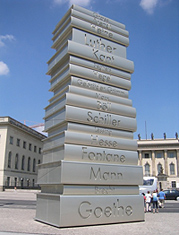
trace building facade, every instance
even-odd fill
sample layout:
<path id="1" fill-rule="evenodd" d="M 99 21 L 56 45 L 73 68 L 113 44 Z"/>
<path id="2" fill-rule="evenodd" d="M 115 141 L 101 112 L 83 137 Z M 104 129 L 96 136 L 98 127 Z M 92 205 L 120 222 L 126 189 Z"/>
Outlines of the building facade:
<path id="1" fill-rule="evenodd" d="M 40 164 L 42 161 L 42 156 L 41 152 L 43 145 L 43 141 L 41 141 L 47 137 L 40 133 L 21 123 L 10 117 L 0 117 L 0 189 L 1 191 L 7 188 L 37 188 L 37 164 Z"/>
<path id="2" fill-rule="evenodd" d="M 164 139 L 153 139 L 153 135 L 151 139 L 152 140 L 141 140 L 139 137 L 138 144 L 138 164 L 142 166 L 143 166 L 143 175 L 146 176 L 153 176 L 158 177 L 158 183 L 159 189 L 164 188 L 162 189 L 173 188 L 179 188 L 179 141 L 178 136 L 176 133 L 176 138 L 171 139 L 167 139 L 165 133 L 164 135 Z"/>

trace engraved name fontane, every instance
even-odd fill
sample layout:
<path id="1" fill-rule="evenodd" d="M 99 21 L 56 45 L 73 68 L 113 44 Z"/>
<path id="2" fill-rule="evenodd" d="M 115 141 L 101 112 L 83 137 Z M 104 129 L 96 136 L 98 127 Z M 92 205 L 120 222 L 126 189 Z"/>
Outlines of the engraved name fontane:
<path id="1" fill-rule="evenodd" d="M 127 216 L 131 216 L 133 212 L 133 209 L 131 205 L 125 206 L 121 205 L 119 199 L 118 199 L 112 203 L 111 204 L 106 206 L 95 206 L 89 201 L 84 201 L 79 205 L 78 212 L 80 216 L 84 219 L 87 219 L 91 217 L 99 218 L 104 217 L 109 217 L 107 218 L 113 217 L 117 217 L 127 215 Z"/>
<path id="2" fill-rule="evenodd" d="M 99 167 L 95 169 L 94 167 L 91 167 L 90 174 L 90 180 L 97 180 L 112 181 L 119 181 L 123 179 L 123 174 L 121 172 L 109 171 L 101 171 L 103 170 Z"/>
<path id="3" fill-rule="evenodd" d="M 106 153 L 106 150 L 98 150 L 98 152 L 89 151 L 87 147 L 82 147 L 82 159 L 86 159 L 86 158 L 91 161 L 98 161 L 115 162 L 124 163 L 126 159 L 125 155 L 122 155 L 110 153 Z"/>
<path id="4" fill-rule="evenodd" d="M 98 124 L 102 124 L 115 127 L 119 127 L 120 125 L 120 119 L 116 120 L 118 119 L 113 119 L 111 115 L 109 114 L 100 113 L 99 111 L 98 116 L 97 115 L 95 116 L 94 117 L 93 112 L 90 111 L 86 114 L 88 115 L 87 120 L 87 121 Z"/>

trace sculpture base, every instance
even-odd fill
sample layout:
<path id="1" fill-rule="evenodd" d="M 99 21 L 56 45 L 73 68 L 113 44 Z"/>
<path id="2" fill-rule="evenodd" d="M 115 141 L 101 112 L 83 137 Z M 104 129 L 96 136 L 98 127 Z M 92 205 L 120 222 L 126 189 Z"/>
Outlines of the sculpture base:
<path id="1" fill-rule="evenodd" d="M 98 225 L 116 223 L 144 221 L 144 210 L 143 197 L 139 195 L 96 195 L 92 196 L 80 195 L 68 195 L 53 194 L 39 193 L 37 196 L 37 205 L 36 216 L 35 220 L 49 224 L 58 227 L 70 227 L 79 226 Z"/>

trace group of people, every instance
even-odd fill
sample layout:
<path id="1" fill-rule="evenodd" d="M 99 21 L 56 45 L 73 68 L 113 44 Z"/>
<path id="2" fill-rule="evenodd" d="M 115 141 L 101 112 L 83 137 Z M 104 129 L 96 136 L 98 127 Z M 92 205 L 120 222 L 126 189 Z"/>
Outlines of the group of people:
<path id="1" fill-rule="evenodd" d="M 153 193 L 151 193 L 148 191 L 145 195 L 143 192 L 144 202 L 144 212 L 151 212 L 153 208 L 153 213 L 157 213 L 159 212 L 158 209 L 159 207 L 163 208 L 164 206 L 164 200 L 166 199 L 165 192 L 164 194 L 163 189 L 161 189 L 161 190 L 158 194 L 158 191 L 156 190 L 153 191 Z"/>

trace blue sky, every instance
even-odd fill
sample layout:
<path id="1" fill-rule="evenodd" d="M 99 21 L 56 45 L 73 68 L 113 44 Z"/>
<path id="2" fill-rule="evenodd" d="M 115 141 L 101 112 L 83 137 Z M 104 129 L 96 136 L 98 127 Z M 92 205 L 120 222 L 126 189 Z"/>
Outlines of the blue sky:
<path id="1" fill-rule="evenodd" d="M 0 0 L 0 116 L 10 116 L 19 121 L 24 122 L 28 125 L 34 125 L 38 123 L 43 123 L 43 118 L 45 114 L 44 109 L 48 104 L 48 100 L 53 96 L 49 91 L 50 86 L 49 82 L 50 76 L 46 75 L 47 69 L 47 62 L 55 52 L 51 47 L 52 43 L 52 32 L 57 24 L 72 4 L 77 4 L 112 19 L 125 24 L 129 34 L 130 43 L 127 49 L 127 58 L 134 61 L 135 70 L 132 76 L 132 88 L 129 94 L 129 98 L 133 100 L 133 105 L 137 111 L 137 131 L 134 136 L 136 139 L 139 132 L 142 139 L 150 138 L 152 132 L 155 138 L 163 138 L 164 131 L 168 138 L 174 138 L 177 131 L 179 134 L 179 0 L 173 0 L 73 0 Z"/>

